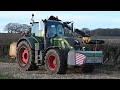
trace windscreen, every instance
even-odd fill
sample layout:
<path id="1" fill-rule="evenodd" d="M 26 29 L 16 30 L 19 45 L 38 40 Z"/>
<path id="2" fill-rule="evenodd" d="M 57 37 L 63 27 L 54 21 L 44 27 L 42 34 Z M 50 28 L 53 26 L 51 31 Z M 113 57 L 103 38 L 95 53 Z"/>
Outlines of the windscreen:
<path id="1" fill-rule="evenodd" d="M 64 36 L 64 30 L 63 25 L 59 22 L 48 22 L 47 25 L 47 36 L 50 37 L 54 37 L 56 35 L 62 37 Z"/>

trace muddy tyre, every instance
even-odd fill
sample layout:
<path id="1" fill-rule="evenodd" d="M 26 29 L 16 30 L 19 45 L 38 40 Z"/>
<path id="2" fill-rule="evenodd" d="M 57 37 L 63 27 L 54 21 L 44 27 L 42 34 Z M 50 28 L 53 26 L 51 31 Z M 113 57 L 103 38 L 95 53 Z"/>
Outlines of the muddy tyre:
<path id="1" fill-rule="evenodd" d="M 34 50 L 31 49 L 29 45 L 26 41 L 21 41 L 18 45 L 16 52 L 17 50 L 17 55 L 16 53 L 17 56 L 16 57 L 17 63 L 19 67 L 20 70 L 25 70 L 29 71 L 32 70 L 36 70 L 38 68 L 34 62 L 35 58 L 35 54 Z"/>
<path id="2" fill-rule="evenodd" d="M 45 58 L 45 65 L 47 72 L 47 73 L 52 74 L 65 74 L 67 69 L 67 59 L 64 53 L 66 53 L 62 50 L 58 49 L 49 49 L 51 50 L 47 51 Z"/>

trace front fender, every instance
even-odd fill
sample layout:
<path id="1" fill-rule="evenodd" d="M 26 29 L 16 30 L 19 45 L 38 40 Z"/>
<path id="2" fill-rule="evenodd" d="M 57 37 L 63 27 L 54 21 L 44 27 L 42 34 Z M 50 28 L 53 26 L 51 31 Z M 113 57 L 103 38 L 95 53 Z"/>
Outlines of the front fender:
<path id="1" fill-rule="evenodd" d="M 53 49 L 63 49 L 61 47 L 57 46 L 52 46 L 48 47 L 45 51 L 46 54 L 48 50 Z"/>

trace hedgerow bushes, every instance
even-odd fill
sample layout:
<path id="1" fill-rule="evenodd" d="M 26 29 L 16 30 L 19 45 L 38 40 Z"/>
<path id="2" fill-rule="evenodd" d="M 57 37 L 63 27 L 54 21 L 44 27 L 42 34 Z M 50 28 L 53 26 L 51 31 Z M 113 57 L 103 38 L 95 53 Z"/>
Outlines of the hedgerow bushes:
<path id="1" fill-rule="evenodd" d="M 19 38 L 22 36 L 19 34 L 0 33 L 0 61 L 4 61 L 5 62 L 8 61 L 8 59 L 10 59 L 10 57 L 9 57 L 9 49 L 10 49 L 10 44 L 14 42 L 17 42 Z M 9 60 L 9 61 L 11 61 Z"/>

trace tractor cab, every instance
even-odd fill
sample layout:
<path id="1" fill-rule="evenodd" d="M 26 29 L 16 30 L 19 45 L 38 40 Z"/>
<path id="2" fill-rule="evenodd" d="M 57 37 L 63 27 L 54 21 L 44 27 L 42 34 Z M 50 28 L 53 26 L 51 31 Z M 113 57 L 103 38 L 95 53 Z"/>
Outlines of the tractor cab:
<path id="1" fill-rule="evenodd" d="M 31 27 L 32 30 L 31 31 L 32 34 L 39 37 L 44 37 L 45 34 L 45 37 L 50 38 L 52 38 L 56 36 L 63 37 L 64 35 L 64 28 L 61 22 L 58 22 L 61 20 L 57 20 L 54 16 L 54 19 L 53 16 L 49 16 L 51 17 L 47 20 L 45 19 L 46 20 L 42 20 L 39 22 L 40 21 L 36 22 L 33 20 L 33 16 L 31 20 L 32 20 Z"/>
<path id="2" fill-rule="evenodd" d="M 68 43 L 65 45 L 64 40 L 64 36 L 65 36 L 64 32 L 65 32 L 63 23 L 57 18 L 53 16 L 50 16 L 49 19 L 46 20 L 46 19 L 36 22 L 33 20 L 33 16 L 31 20 L 32 20 L 31 27 L 31 31 L 32 37 L 33 35 L 36 39 L 36 37 L 41 38 L 45 39 L 44 40 L 44 44 L 45 42 L 44 46 L 44 50 L 46 50 L 48 47 L 53 46 L 57 46 L 61 47 L 66 48 L 66 46 L 67 44 L 67 47 L 71 47 L 70 46 Z"/>

